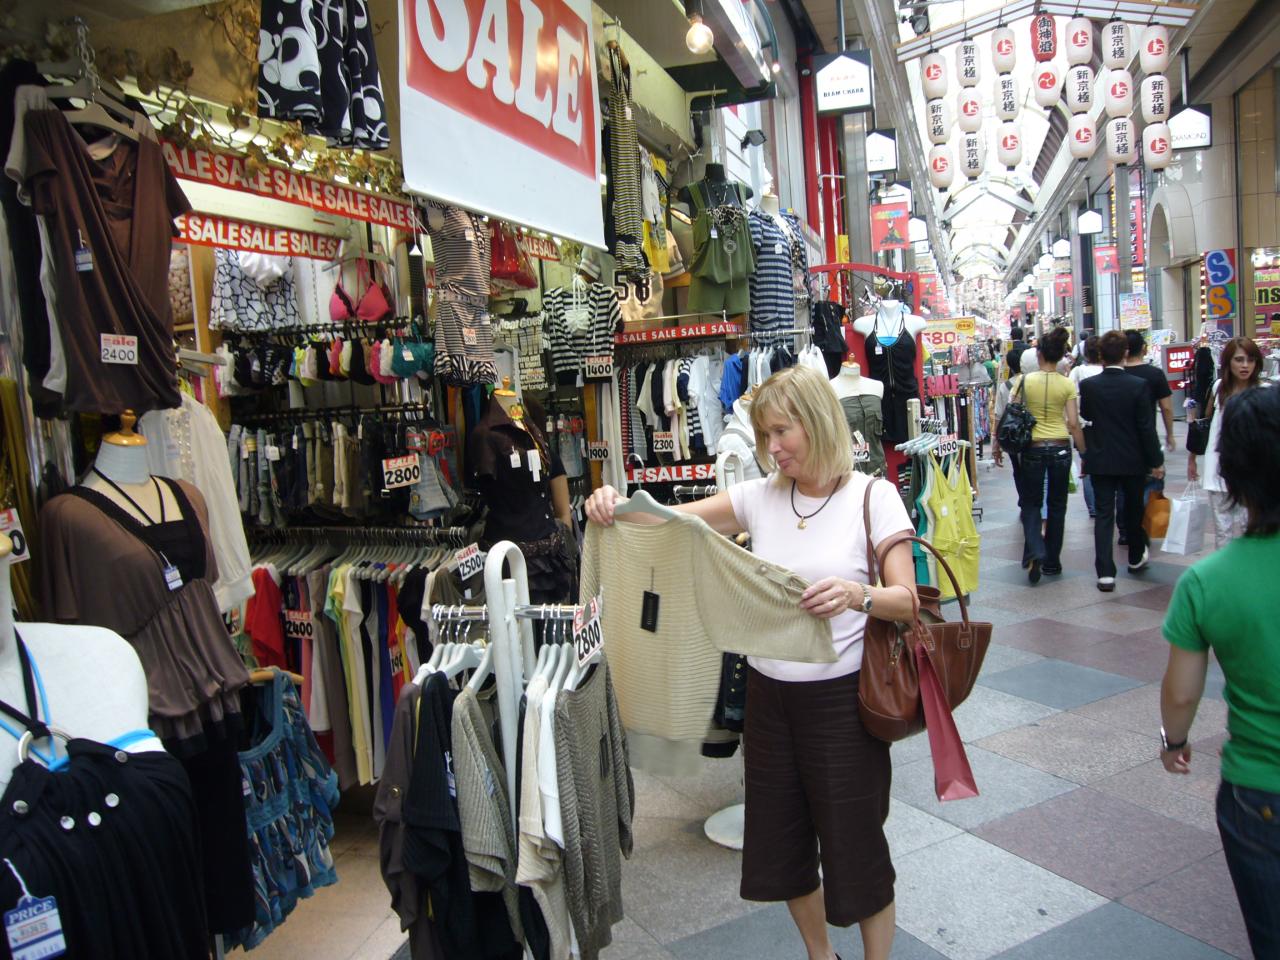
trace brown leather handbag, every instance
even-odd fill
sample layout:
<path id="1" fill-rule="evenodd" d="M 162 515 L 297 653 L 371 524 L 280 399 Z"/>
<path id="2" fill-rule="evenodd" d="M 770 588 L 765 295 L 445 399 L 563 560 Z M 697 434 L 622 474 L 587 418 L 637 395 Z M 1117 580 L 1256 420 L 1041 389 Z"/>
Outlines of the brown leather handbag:
<path id="1" fill-rule="evenodd" d="M 887 538 L 877 552 L 871 540 L 870 496 L 873 483 L 868 485 L 863 507 L 869 581 L 878 585 L 885 557 L 897 543 L 917 543 L 935 555 L 939 567 L 948 577 L 959 600 L 962 622 L 946 622 L 940 615 L 937 589 L 921 585 L 911 622 L 892 622 L 868 616 L 864 634 L 863 658 L 859 686 L 859 711 L 863 725 L 873 736 L 892 743 L 923 730 L 925 723 L 916 653 L 921 648 L 933 666 L 949 707 L 953 710 L 967 698 L 977 678 L 991 638 L 992 624 L 970 621 L 966 602 L 947 562 L 929 541 L 903 532 Z"/>

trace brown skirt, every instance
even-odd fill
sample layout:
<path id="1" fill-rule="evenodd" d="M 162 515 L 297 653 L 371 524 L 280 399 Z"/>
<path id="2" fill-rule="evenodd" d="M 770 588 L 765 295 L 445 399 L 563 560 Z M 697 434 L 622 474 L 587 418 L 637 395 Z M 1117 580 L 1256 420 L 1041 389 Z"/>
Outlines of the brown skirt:
<path id="1" fill-rule="evenodd" d="M 782 901 L 804 896 L 823 886 L 827 922 L 843 928 L 874 915 L 894 901 L 895 874 L 883 828 L 889 809 L 891 772 L 889 745 L 866 732 L 858 718 L 858 673 L 830 680 L 807 682 L 776 681 L 752 669 L 748 680 L 744 750 L 746 790 L 742 898 L 753 901 Z M 820 850 L 822 875 L 818 876 Z"/>

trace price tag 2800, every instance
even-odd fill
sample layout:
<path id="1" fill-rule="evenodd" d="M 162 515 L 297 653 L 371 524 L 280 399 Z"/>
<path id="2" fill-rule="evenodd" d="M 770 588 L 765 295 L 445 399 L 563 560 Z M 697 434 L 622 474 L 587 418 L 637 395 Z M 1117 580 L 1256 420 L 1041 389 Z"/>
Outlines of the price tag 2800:
<path id="1" fill-rule="evenodd" d="M 382 459 L 383 483 L 384 489 L 395 489 L 414 485 L 418 483 L 421 477 L 421 466 L 418 454 L 409 454 L 399 457 Z"/>
<path id="2" fill-rule="evenodd" d="M 938 456 L 950 456 L 958 453 L 959 447 L 956 434 L 953 433 L 942 436 L 937 448 L 937 452 Z"/>
<path id="3" fill-rule="evenodd" d="M 103 364 L 138 365 L 138 337 L 133 335 L 100 334 L 100 359 Z"/>
<path id="4" fill-rule="evenodd" d="M 465 581 L 479 572 L 484 568 L 485 557 L 481 552 L 477 543 L 473 543 L 455 552 L 455 561 L 459 580 Z"/>
<path id="5" fill-rule="evenodd" d="M 603 646 L 603 635 L 600 617 L 602 606 L 602 597 L 598 594 L 575 613 L 573 625 L 573 641 L 579 666 L 584 667 L 595 658 Z"/>

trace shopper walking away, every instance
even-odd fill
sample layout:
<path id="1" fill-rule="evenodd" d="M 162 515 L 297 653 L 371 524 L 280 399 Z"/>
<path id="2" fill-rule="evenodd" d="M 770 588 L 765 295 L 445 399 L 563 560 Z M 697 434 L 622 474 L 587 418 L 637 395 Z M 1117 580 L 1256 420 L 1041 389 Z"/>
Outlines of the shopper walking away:
<path id="1" fill-rule="evenodd" d="M 1263 360 L 1260 348 L 1249 337 L 1237 337 L 1228 341 L 1221 354 L 1223 377 L 1214 383 L 1206 402 L 1203 416 L 1212 418 L 1204 458 L 1204 471 L 1199 470 L 1196 453 L 1189 454 L 1187 473 L 1189 480 L 1200 480 L 1209 497 L 1214 519 L 1215 549 L 1220 549 L 1230 540 L 1242 534 L 1247 520 L 1243 506 L 1232 506 L 1220 471 L 1219 444 L 1223 417 L 1214 414 L 1223 410 L 1229 398 L 1261 385 Z"/>
<path id="2" fill-rule="evenodd" d="M 992 414 L 992 423 L 998 425 L 1008 404 L 1016 393 L 1022 377 L 1020 370 L 1021 354 L 1025 347 L 1011 349 L 1007 352 L 1005 363 L 1012 374 L 997 386 Z M 1020 479 L 1021 453 L 1009 450 L 1007 454 L 1010 463 L 1019 510 L 1021 510 L 1021 494 Z M 993 459 L 998 467 L 1003 465 L 1005 453 L 1001 448 L 996 430 L 992 432 L 992 442 Z"/>
<path id="3" fill-rule="evenodd" d="M 889 808 L 891 768 L 888 744 L 869 735 L 859 721 L 857 692 L 867 616 L 890 620 L 909 619 L 916 601 L 911 546 L 894 545 L 883 562 L 885 587 L 869 586 L 863 515 L 864 494 L 871 485 L 871 540 L 877 547 L 894 534 L 911 532 L 911 522 L 894 486 L 853 471 L 851 446 L 839 402 L 825 376 L 799 365 L 779 372 L 757 388 L 750 410 L 758 455 L 770 471 L 767 477 L 743 482 L 706 499 L 672 508 L 698 516 L 722 534 L 750 533 L 754 551 L 766 560 L 786 566 L 811 582 L 800 603 L 805 614 L 830 620 L 838 661 L 819 665 L 750 658 L 745 738 L 746 800 L 741 896 L 750 901 L 786 901 L 812 960 L 832 960 L 827 924 L 860 926 L 866 959 L 888 960 L 895 926 L 894 871 L 883 829 Z M 624 501 L 616 490 L 605 485 L 586 501 L 590 521 L 613 524 L 616 505 Z M 659 524 L 659 517 L 629 512 L 616 520 Z"/>
<path id="4" fill-rule="evenodd" d="M 1280 390 L 1245 390 L 1220 407 L 1220 474 L 1230 503 L 1247 511 L 1245 534 L 1195 564 L 1179 580 L 1162 629 L 1171 647 L 1161 695 L 1162 746 L 1160 757 L 1169 773 L 1189 774 L 1192 752 L 1188 742 L 1196 710 L 1203 693 L 1210 648 L 1225 675 L 1229 738 L 1221 751 L 1221 780 L 1217 796 L 1217 821 L 1223 848 L 1255 958 L 1280 958 L 1280 748 L 1280 628 L 1277 624 L 1273 590 L 1251 588 L 1261 571 L 1280 570 Z"/>
<path id="5" fill-rule="evenodd" d="M 1124 332 L 1127 339 L 1127 356 L 1125 362 L 1125 371 L 1142 379 L 1149 387 L 1152 403 L 1159 408 L 1159 416 L 1163 423 L 1165 442 L 1165 449 L 1171 452 L 1175 449 L 1173 430 L 1172 392 L 1165 374 L 1160 368 L 1146 362 L 1147 344 L 1141 332 L 1133 330 Z M 1153 421 L 1152 430 L 1156 429 Z"/>
<path id="6" fill-rule="evenodd" d="M 1022 455 L 1019 497 L 1024 536 L 1023 567 L 1027 569 L 1030 583 L 1039 583 L 1042 574 L 1061 574 L 1061 554 L 1072 454 L 1072 439 L 1079 446 L 1085 445 L 1078 418 L 1076 390 L 1071 381 L 1056 371 L 1067 350 L 1070 334 L 1065 328 L 1056 328 L 1042 337 L 1036 353 L 1040 370 L 1023 376 L 1020 394 L 1036 421 L 1030 446 Z M 1046 477 L 1048 514 L 1042 531 L 1041 507 L 1046 502 Z"/>
<path id="7" fill-rule="evenodd" d="M 1080 415 L 1089 425 L 1084 428 L 1083 458 L 1085 473 L 1092 478 L 1095 501 L 1095 567 L 1098 589 L 1107 592 L 1114 591 L 1116 570 L 1113 542 L 1118 495 L 1124 493 L 1125 527 L 1133 532 L 1128 541 L 1128 571 L 1140 572 L 1148 563 L 1147 540 L 1141 526 L 1143 485 L 1148 472 L 1163 479 L 1163 455 L 1153 425 L 1153 407 L 1148 389 L 1139 378 L 1126 374 L 1124 363 L 1128 345 L 1123 333 L 1111 330 L 1100 338 L 1099 349 L 1104 366 L 1103 372 L 1080 383 Z"/>
<path id="8" fill-rule="evenodd" d="M 1099 348 L 1099 336 L 1090 334 L 1079 346 L 1080 363 L 1076 364 L 1070 372 L 1069 377 L 1076 386 L 1079 394 L 1079 384 L 1084 380 L 1101 373 L 1103 369 Z M 1096 515 L 1094 493 L 1091 478 L 1081 470 L 1081 487 L 1089 516 L 1092 520 Z"/>

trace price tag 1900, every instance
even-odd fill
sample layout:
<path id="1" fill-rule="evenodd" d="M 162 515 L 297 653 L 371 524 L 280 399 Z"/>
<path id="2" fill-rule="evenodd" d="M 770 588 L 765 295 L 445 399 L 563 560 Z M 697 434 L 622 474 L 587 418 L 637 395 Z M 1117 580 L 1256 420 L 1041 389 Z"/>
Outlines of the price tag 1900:
<path id="1" fill-rule="evenodd" d="M 653 448 L 655 453 L 674 453 L 675 449 L 675 443 L 673 435 L 670 431 L 655 431 L 653 434 Z"/>
<path id="2" fill-rule="evenodd" d="M 139 361 L 138 356 L 138 337 L 133 335 L 100 334 L 100 359 L 103 364 L 137 365 Z"/>
<path id="3" fill-rule="evenodd" d="M 959 448 L 956 434 L 952 433 L 942 436 L 937 448 L 937 452 L 938 456 L 950 456 L 958 453 Z"/>
<path id="4" fill-rule="evenodd" d="M 414 485 L 418 483 L 421 477 L 421 467 L 418 453 L 406 455 L 382 460 L 383 482 L 384 489 L 395 489 Z"/>
<path id="5" fill-rule="evenodd" d="M 455 559 L 459 579 L 464 581 L 478 573 L 484 568 L 485 557 L 480 551 L 478 544 L 472 543 L 456 552 Z"/>
<path id="6" fill-rule="evenodd" d="M 0 511 L 0 531 L 8 535 L 12 543 L 12 551 L 10 555 L 10 563 L 23 562 L 29 558 L 28 544 L 16 509 L 10 508 Z"/>
<path id="7" fill-rule="evenodd" d="M 600 619 L 603 598 L 598 594 L 575 613 L 573 625 L 573 640 L 579 666 L 584 667 L 594 659 L 603 646 L 603 635 Z"/>
<path id="8" fill-rule="evenodd" d="M 613 357 L 609 355 L 587 356 L 584 363 L 584 374 L 586 379 L 593 380 L 609 379 L 613 373 Z"/>
<path id="9" fill-rule="evenodd" d="M 609 450 L 608 443 L 603 441 L 592 441 L 587 444 L 587 452 L 588 460 L 593 461 L 607 461 L 609 458 Z"/>

